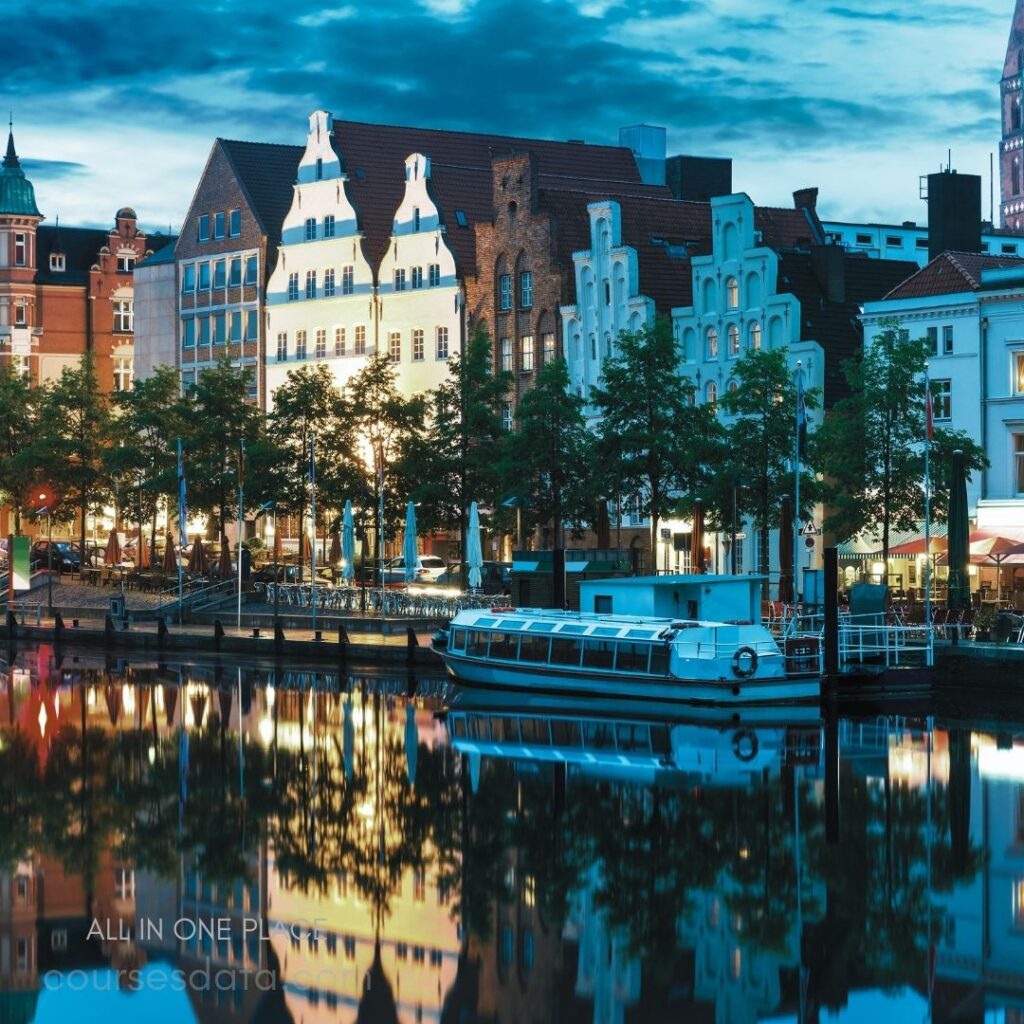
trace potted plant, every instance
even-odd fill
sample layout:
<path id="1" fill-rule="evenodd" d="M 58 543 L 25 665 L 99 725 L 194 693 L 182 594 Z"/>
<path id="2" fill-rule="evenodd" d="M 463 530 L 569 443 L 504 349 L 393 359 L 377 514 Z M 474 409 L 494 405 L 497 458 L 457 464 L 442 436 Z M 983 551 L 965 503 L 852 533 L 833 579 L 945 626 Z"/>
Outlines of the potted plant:
<path id="1" fill-rule="evenodd" d="M 995 606 L 982 606 L 978 611 L 973 620 L 974 632 L 974 640 L 987 641 L 991 639 L 991 633 L 996 621 L 996 613 Z"/>

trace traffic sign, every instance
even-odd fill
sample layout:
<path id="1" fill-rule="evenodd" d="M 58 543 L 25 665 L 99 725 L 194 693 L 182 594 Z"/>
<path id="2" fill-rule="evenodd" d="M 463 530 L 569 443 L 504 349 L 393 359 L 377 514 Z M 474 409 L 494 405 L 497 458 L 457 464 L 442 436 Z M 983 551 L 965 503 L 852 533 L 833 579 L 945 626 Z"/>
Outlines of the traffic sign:
<path id="1" fill-rule="evenodd" d="M 814 536 L 820 534 L 820 530 L 816 525 L 813 520 L 808 520 L 799 533 L 804 536 Z"/>

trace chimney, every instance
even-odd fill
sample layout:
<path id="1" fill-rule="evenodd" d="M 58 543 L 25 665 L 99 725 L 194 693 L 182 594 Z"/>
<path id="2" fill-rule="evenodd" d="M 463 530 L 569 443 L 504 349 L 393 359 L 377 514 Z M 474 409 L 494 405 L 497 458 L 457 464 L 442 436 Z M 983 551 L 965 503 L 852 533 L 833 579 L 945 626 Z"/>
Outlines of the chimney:
<path id="1" fill-rule="evenodd" d="M 815 211 L 819 189 L 816 187 L 808 187 L 794 191 L 793 195 L 794 205 L 795 209 Z"/>
<path id="2" fill-rule="evenodd" d="M 845 280 L 845 249 L 839 244 L 816 244 L 811 246 L 811 257 L 812 267 L 819 284 L 828 302 L 841 303 L 846 301 Z M 816 189 L 808 190 L 816 193 Z"/>

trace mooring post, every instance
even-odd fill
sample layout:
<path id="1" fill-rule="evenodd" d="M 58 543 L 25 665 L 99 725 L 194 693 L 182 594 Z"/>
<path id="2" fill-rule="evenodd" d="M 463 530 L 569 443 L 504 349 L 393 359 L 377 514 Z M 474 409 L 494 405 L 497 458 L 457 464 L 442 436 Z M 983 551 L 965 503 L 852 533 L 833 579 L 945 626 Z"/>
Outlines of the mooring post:
<path id="1" fill-rule="evenodd" d="M 825 547 L 824 552 L 824 663 L 825 684 L 834 685 L 839 674 L 839 630 L 838 607 L 838 553 L 836 547 Z"/>
<path id="2" fill-rule="evenodd" d="M 214 626 L 214 635 L 215 645 L 218 649 L 220 647 L 221 641 L 225 634 L 225 632 L 221 622 L 219 619 L 215 619 Z"/>

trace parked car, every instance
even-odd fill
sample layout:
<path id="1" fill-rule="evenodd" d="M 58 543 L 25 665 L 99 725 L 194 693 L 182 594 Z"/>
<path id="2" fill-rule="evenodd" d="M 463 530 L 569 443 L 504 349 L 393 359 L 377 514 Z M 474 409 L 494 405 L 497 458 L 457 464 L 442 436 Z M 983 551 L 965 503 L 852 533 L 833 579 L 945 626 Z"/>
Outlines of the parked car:
<path id="1" fill-rule="evenodd" d="M 79 572 L 81 567 L 81 560 L 79 546 L 69 541 L 52 541 L 43 540 L 33 543 L 31 550 L 31 561 L 42 568 L 49 567 L 63 573 Z"/>
<path id="2" fill-rule="evenodd" d="M 495 594 L 508 593 L 511 570 L 511 564 L 495 561 L 484 561 L 481 570 L 482 581 L 481 588 L 484 594 Z M 435 582 L 440 585 L 448 586 L 463 587 L 464 583 L 461 563 L 456 563 L 448 567 L 447 571 L 437 578 Z"/>
<path id="3" fill-rule="evenodd" d="M 418 555 L 414 582 L 422 583 L 433 582 L 446 571 L 445 561 L 439 557 L 428 555 Z M 387 563 L 384 569 L 384 583 L 406 583 L 404 557 L 397 557 Z"/>

